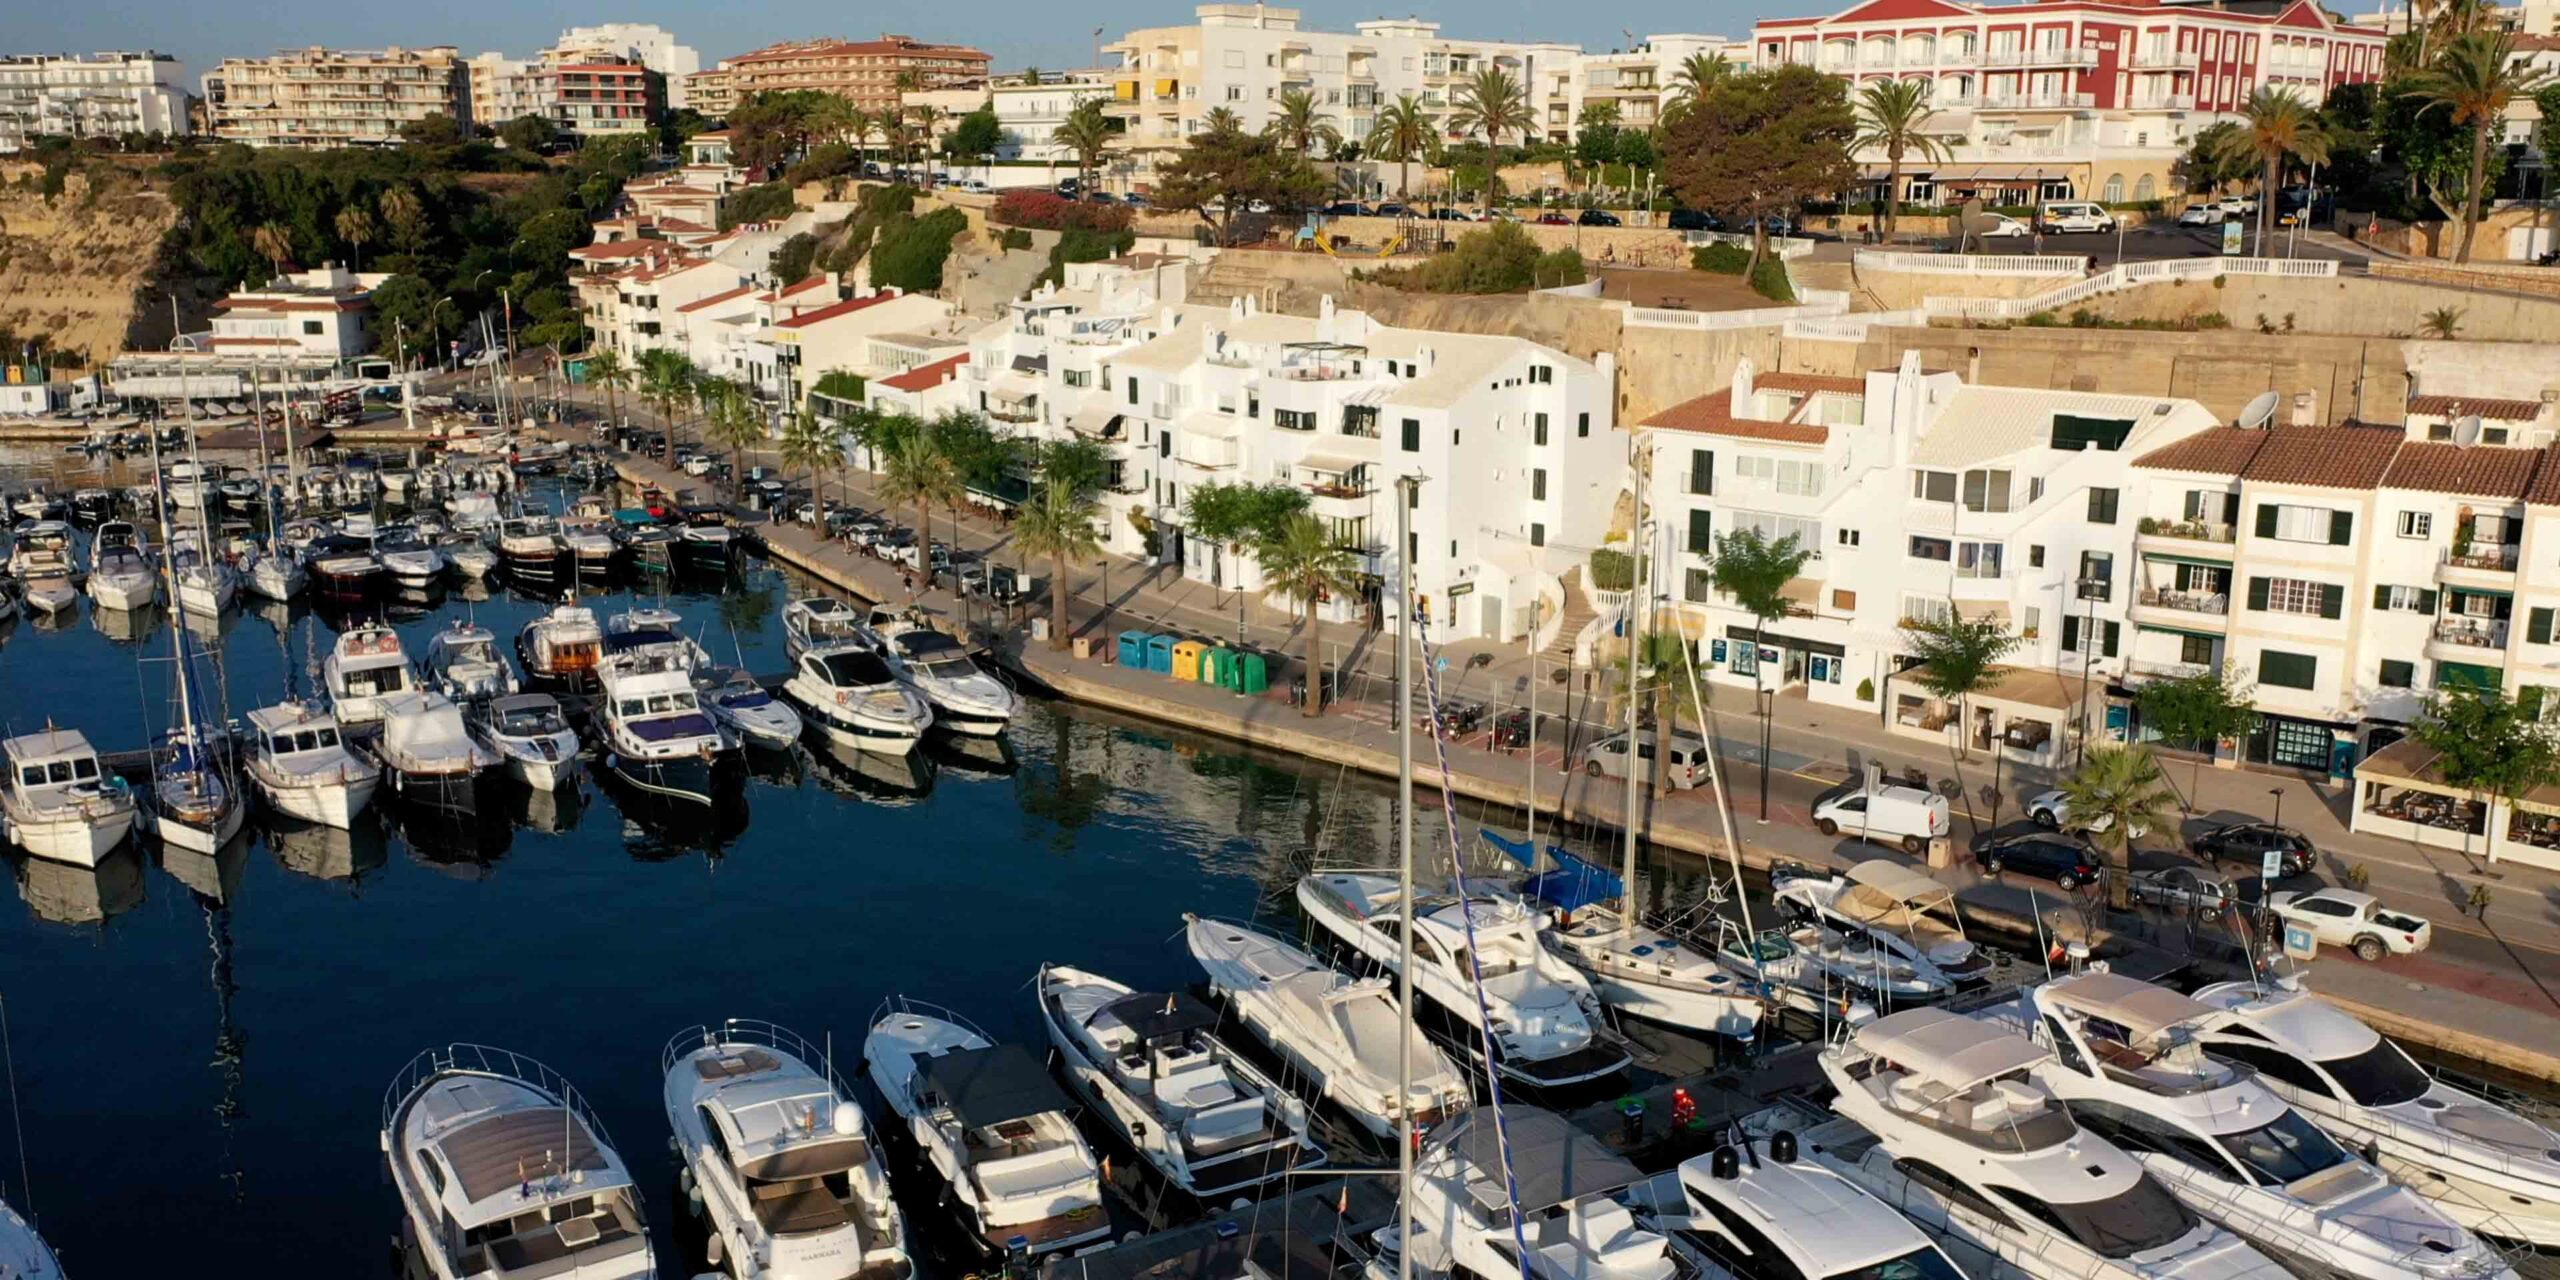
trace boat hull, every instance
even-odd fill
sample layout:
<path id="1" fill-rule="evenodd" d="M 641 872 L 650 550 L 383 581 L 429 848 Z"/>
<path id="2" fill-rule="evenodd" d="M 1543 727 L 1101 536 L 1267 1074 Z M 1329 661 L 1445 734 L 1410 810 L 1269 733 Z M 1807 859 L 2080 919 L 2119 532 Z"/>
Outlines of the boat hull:
<path id="1" fill-rule="evenodd" d="M 549 584 L 559 580 L 564 556 L 558 551 L 542 554 L 502 551 L 499 560 L 510 576 L 519 580 L 539 584 Z"/>
<path id="2" fill-rule="evenodd" d="M 268 807 L 276 813 L 301 821 L 346 830 L 370 806 L 381 783 L 378 772 L 349 770 L 346 776 L 323 779 L 294 778 L 252 765 L 248 773 Z"/>
<path id="3" fill-rule="evenodd" d="M 8 840 L 35 858 L 94 869 L 107 854 L 121 844 L 137 825 L 138 814 L 128 807 L 93 820 L 81 817 L 45 818 L 22 821 L 12 814 L 5 823 Z"/>
<path id="4" fill-rule="evenodd" d="M 952 733 L 973 736 L 992 737 L 1001 735 L 1010 722 L 1011 712 L 995 713 L 955 706 L 941 699 L 930 699 L 936 725 Z"/>
<path id="5" fill-rule="evenodd" d="M 383 786 L 404 808 L 438 814 L 475 815 L 483 811 L 495 771 L 486 769 L 432 773 L 403 771 L 395 767 L 385 766 L 382 773 Z"/>
<path id="6" fill-rule="evenodd" d="M 1757 998 L 1636 983 L 1584 969 L 1585 975 L 1604 1004 L 1619 1012 L 1667 1026 L 1749 1042 L 1756 1036 L 1761 1006 Z"/>
<path id="7" fill-rule="evenodd" d="M 134 612 L 154 607 L 158 601 L 158 580 L 149 574 L 130 576 L 103 576 L 93 574 L 88 583 L 89 593 L 94 603 L 102 608 L 127 612 Z"/>
<path id="8" fill-rule="evenodd" d="M 923 739 L 927 726 L 888 723 L 847 716 L 813 703 L 804 703 L 804 721 L 815 725 L 827 740 L 838 745 L 858 750 L 897 754 L 913 751 Z"/>
<path id="9" fill-rule="evenodd" d="M 737 793 L 743 786 L 743 768 L 734 749 L 710 754 L 652 758 L 634 757 L 617 752 L 607 755 L 606 765 L 619 780 L 648 793 L 704 806 L 718 805 L 724 797 Z"/>
<path id="10" fill-rule="evenodd" d="M 149 806 L 143 820 L 151 835 L 165 845 L 187 851 L 206 854 L 215 853 L 240 830 L 245 821 L 245 807 L 235 800 L 222 804 L 210 818 L 192 819 L 156 810 L 156 806 Z"/>

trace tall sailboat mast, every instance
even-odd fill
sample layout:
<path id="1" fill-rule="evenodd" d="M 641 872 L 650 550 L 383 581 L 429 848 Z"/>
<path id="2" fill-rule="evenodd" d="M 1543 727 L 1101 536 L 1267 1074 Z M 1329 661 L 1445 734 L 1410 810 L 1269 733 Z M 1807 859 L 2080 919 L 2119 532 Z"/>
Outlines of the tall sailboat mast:
<path id="1" fill-rule="evenodd" d="M 1622 933 L 1633 933 L 1637 917 L 1637 830 L 1646 757 L 1642 749 L 1639 720 L 1644 609 L 1649 600 L 1648 565 L 1651 548 L 1645 525 L 1645 491 L 1647 480 L 1643 454 L 1631 443 L 1630 456 L 1634 501 L 1630 545 L 1634 552 L 1631 585 L 1633 589 L 1623 613 L 1627 659 L 1625 694 L 1627 702 L 1626 786 L 1622 819 L 1623 843 L 1621 915 L 1619 925 Z M 1657 725 L 1653 768 L 1665 768 L 1670 747 L 1669 735 Z"/>
<path id="2" fill-rule="evenodd" d="M 170 627 L 176 676 L 179 717 L 179 743 L 195 766 L 187 772 L 191 794 L 202 795 L 203 762 L 196 758 L 197 747 L 192 716 L 192 698 L 190 674 L 184 643 L 186 628 L 183 621 Z M 152 437 L 151 457 L 154 480 L 155 510 L 166 540 L 170 517 L 155 432 Z M 178 587 L 173 556 L 164 555 L 163 562 L 172 601 L 176 600 Z M 184 608 L 181 602 L 178 612 L 183 616 Z"/>
<path id="3" fill-rule="evenodd" d="M 1411 546 L 1411 514 L 1417 503 L 1419 476 L 1407 475 L 1397 479 L 1398 563 L 1393 600 L 1397 621 L 1396 693 L 1398 710 L 1398 805 L 1399 889 L 1404 919 L 1399 934 L 1398 990 L 1402 1024 L 1398 1050 L 1399 1178 L 1397 1197 L 1398 1280 L 1412 1280 L 1410 1195 L 1416 1139 L 1411 1095 L 1413 1076 L 1412 1049 L 1415 1012 L 1413 933 L 1416 926 L 1413 833 L 1414 758 L 1413 754 L 1412 641 L 1413 613 L 1410 558 L 1402 553 Z"/>

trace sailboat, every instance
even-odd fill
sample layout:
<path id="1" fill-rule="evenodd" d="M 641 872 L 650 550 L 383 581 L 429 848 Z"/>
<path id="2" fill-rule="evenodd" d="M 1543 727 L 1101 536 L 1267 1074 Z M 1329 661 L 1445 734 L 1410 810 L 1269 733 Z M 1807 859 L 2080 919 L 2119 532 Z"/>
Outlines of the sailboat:
<path id="1" fill-rule="evenodd" d="M 230 773 L 217 717 L 199 724 L 187 627 L 172 627 L 171 631 L 178 724 L 163 740 L 155 757 L 152 781 L 141 792 L 140 825 L 165 844 L 199 853 L 212 854 L 239 831 L 247 808 Z M 164 493 L 160 502 L 163 528 L 169 523 Z M 184 603 L 183 582 L 173 584 L 173 594 Z"/>
<path id="2" fill-rule="evenodd" d="M 282 497 L 274 484 L 266 462 L 262 387 L 254 365 L 251 372 L 252 395 L 257 407 L 259 458 L 259 491 L 268 515 L 268 529 L 264 545 L 251 557 L 245 575 L 248 589 L 254 594 L 271 601 L 286 601 L 299 594 L 307 583 L 307 575 L 298 555 L 288 550 L 280 528 Z M 288 474 L 292 466 L 291 413 L 289 409 L 283 416 Z"/>

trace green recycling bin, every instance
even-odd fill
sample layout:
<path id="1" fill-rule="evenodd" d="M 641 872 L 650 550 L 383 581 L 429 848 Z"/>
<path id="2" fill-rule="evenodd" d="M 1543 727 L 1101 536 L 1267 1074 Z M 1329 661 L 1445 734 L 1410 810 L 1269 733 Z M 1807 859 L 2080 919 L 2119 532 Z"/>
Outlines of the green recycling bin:
<path id="1" fill-rule="evenodd" d="M 1260 652 L 1246 651 L 1240 654 L 1238 660 L 1238 692 L 1248 696 L 1259 696 L 1267 690 L 1269 684 L 1267 662 Z"/>
<path id="2" fill-rule="evenodd" d="M 1220 688 L 1232 691 L 1240 691 L 1240 680 L 1236 652 L 1231 648 L 1219 647 L 1211 650 L 1208 656 L 1209 671 L 1208 680 Z"/>

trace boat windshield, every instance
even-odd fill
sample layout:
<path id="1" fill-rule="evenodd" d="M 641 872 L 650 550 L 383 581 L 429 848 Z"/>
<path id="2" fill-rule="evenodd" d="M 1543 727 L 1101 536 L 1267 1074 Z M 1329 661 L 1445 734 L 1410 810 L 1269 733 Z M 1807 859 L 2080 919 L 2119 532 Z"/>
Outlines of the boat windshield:
<path id="1" fill-rule="evenodd" d="M 1762 933 L 1748 944 L 1738 937 L 1728 941 L 1722 949 L 1724 953 L 1738 958 L 1765 964 L 1785 959 L 1794 953 L 1794 945 L 1784 936 L 1773 931 Z"/>
<path id="2" fill-rule="evenodd" d="M 2004 1187 L 1993 1187 L 2003 1200 L 2107 1259 L 2122 1259 L 2172 1244 L 2199 1225 L 2196 1216 L 2146 1172 L 2131 1186 L 2116 1195 L 2092 1201 L 2054 1203 Z"/>
<path id="3" fill-rule="evenodd" d="M 270 744 L 272 753 L 279 756 L 336 747 L 339 743 L 337 730 L 331 726 L 272 735 Z"/>
<path id="4" fill-rule="evenodd" d="M 545 706 L 510 707 L 500 713 L 499 730 L 505 735 L 515 737 L 546 736 L 555 735 L 563 729 L 563 721 L 556 708 Z"/>
<path id="5" fill-rule="evenodd" d="M 762 689 L 751 685 L 725 687 L 716 697 L 720 705 L 733 710 L 759 709 L 774 702 L 773 696 Z"/>
<path id="6" fill-rule="evenodd" d="M 959 681 L 978 675 L 979 671 L 975 664 L 962 656 L 927 661 L 921 664 L 922 673 L 938 680 Z"/>
<path id="7" fill-rule="evenodd" d="M 825 654 L 820 658 L 831 684 L 840 689 L 890 683 L 893 678 L 879 654 L 866 650 L 844 650 Z"/>
<path id="8" fill-rule="evenodd" d="M 2289 1107 L 2272 1122 L 2255 1129 L 2217 1136 L 2216 1141 L 2261 1185 L 2287 1185 L 2339 1165 L 2349 1157 L 2337 1142 Z"/>
<path id="9" fill-rule="evenodd" d="M 2368 1107 L 2388 1107 L 2410 1102 L 2426 1094 L 2431 1080 L 2394 1042 L 2379 1036 L 2373 1045 L 2355 1054 L 2318 1062 L 2358 1104 Z"/>
<path id="10" fill-rule="evenodd" d="M 1934 1247 L 1925 1245 L 1907 1254 L 1875 1263 L 1830 1275 L 1824 1280 L 1963 1280 L 1963 1273 Z"/>

